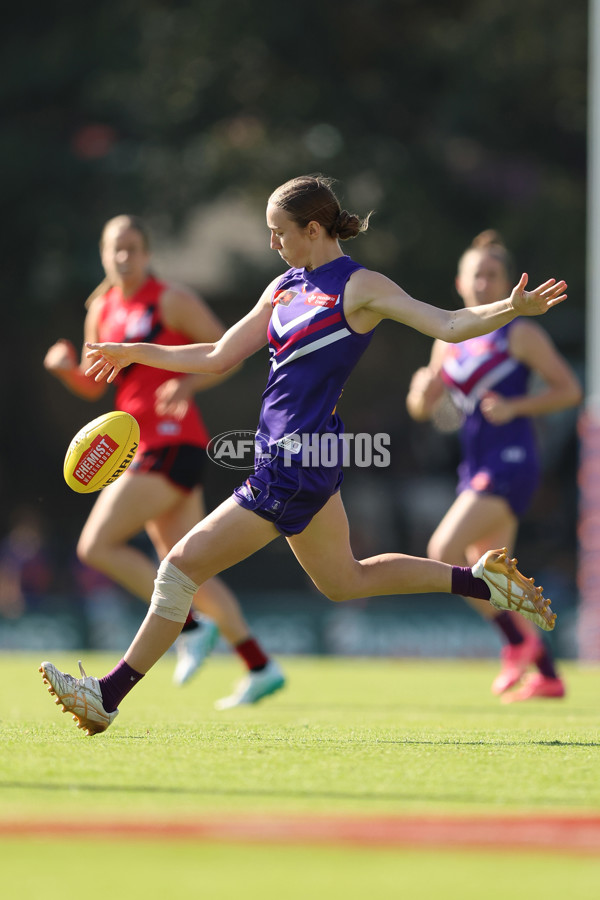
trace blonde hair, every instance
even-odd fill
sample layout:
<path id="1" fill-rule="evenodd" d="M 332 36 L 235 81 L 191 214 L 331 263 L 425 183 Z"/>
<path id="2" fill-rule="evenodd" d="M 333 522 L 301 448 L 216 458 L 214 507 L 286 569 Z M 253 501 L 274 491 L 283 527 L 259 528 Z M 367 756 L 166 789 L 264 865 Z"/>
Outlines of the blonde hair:
<path id="1" fill-rule="evenodd" d="M 137 231 L 142 238 L 144 247 L 149 253 L 150 249 L 150 240 L 148 230 L 142 219 L 138 216 L 126 214 L 122 214 L 108 220 L 103 227 L 99 243 L 100 250 L 101 254 L 102 252 L 108 231 L 117 226 L 122 226 L 123 229 L 129 229 Z M 85 302 L 85 308 L 88 309 L 94 300 L 98 297 L 103 295 L 115 285 L 107 275 L 97 286 L 88 297 Z"/>
<path id="2" fill-rule="evenodd" d="M 295 177 L 280 186 L 270 195 L 268 203 L 284 210 L 297 225 L 302 228 L 306 227 L 310 221 L 315 221 L 324 226 L 331 237 L 342 240 L 350 239 L 367 230 L 372 211 L 364 218 L 342 209 L 339 201 L 332 188 L 333 179 L 318 174 Z"/>
<path id="3" fill-rule="evenodd" d="M 513 259 L 500 234 L 495 229 L 486 229 L 474 237 L 470 245 L 461 255 L 458 262 L 459 272 L 463 261 L 468 254 L 473 251 L 478 251 L 487 253 L 501 262 L 505 270 L 508 280 L 512 282 L 515 278 L 515 267 Z"/>

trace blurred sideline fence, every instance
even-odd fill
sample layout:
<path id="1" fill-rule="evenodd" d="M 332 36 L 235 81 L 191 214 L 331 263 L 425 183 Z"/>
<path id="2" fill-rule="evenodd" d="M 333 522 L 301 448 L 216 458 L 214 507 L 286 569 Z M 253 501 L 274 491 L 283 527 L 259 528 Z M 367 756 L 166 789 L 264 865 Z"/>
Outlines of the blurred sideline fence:
<path id="1" fill-rule="evenodd" d="M 496 631 L 457 596 L 421 594 L 364 599 L 339 604 L 331 603 L 313 588 L 309 580 L 291 558 L 285 541 L 276 542 L 255 556 L 224 574 L 238 596 L 252 630 L 270 652 L 278 654 L 402 657 L 473 658 L 497 657 L 501 644 Z M 104 576 L 79 563 L 63 534 L 56 547 L 54 532 L 29 506 L 15 514 L 10 532 L 0 543 L 0 651 L 49 652 L 58 650 L 93 649 L 124 653 L 145 614 L 146 606 Z M 441 475 L 385 480 L 365 471 L 351 479 L 345 491 L 345 503 L 352 526 L 353 549 L 359 558 L 397 547 L 410 554 L 423 555 L 427 539 L 454 496 L 454 477 Z M 546 637 L 559 658 L 587 657 L 597 645 L 600 622 L 592 591 L 596 562 L 600 557 L 600 521 L 582 511 L 581 536 L 598 543 L 596 558 L 584 558 L 580 585 L 586 596 L 580 611 L 576 585 L 565 562 L 572 558 L 556 517 L 563 518 L 562 497 L 551 492 L 542 502 L 533 519 L 533 533 L 528 535 L 526 527 L 519 542 L 524 554 L 522 562 L 534 572 L 558 615 L 558 627 Z M 588 461 L 582 465 L 581 478 L 593 478 L 600 501 L 600 428 L 595 428 Z M 136 544 L 150 554 L 153 550 L 145 536 L 141 536 Z M 217 651 L 228 652 L 229 646 L 221 640 Z"/>
<path id="2" fill-rule="evenodd" d="M 246 615 L 253 631 L 271 653 L 293 655 L 327 655 L 384 657 L 471 658 L 497 657 L 501 643 L 494 630 L 459 599 L 444 595 L 408 595 L 332 604 L 316 593 L 288 591 L 239 594 Z M 124 652 L 145 614 L 144 605 L 114 588 L 109 588 L 84 601 L 49 595 L 39 608 L 16 619 L 0 619 L 0 651 L 38 651 L 43 653 L 60 650 L 91 649 Z M 567 608 L 560 613 L 560 628 L 548 636 L 556 655 L 562 658 L 576 658 L 577 617 L 575 608 Z M 216 651 L 227 652 L 230 647 L 221 640 Z"/>

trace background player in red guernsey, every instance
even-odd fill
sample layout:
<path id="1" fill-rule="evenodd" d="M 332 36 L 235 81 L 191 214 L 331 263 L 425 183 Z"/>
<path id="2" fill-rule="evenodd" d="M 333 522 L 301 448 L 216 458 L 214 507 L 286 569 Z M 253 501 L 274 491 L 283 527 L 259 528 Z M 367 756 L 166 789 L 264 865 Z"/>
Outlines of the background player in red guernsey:
<path id="1" fill-rule="evenodd" d="M 100 493 L 80 536 L 76 553 L 83 562 L 99 570 L 148 603 L 151 598 L 156 570 L 155 562 L 128 541 L 145 529 L 160 560 L 205 514 L 202 485 L 209 436 L 194 399 L 195 393 L 217 385 L 226 375 L 178 375 L 159 369 L 141 365 L 128 368 L 116 382 L 115 407 L 134 415 L 140 426 L 140 445 L 131 467 L 120 479 Z M 219 340 L 225 329 L 206 303 L 188 289 L 168 284 L 155 277 L 149 270 L 151 256 L 147 229 L 138 217 L 121 215 L 106 222 L 99 242 L 105 278 L 88 300 L 84 331 L 84 341 L 147 342 L 166 346 Z M 219 629 L 240 655 L 249 672 L 232 696 L 218 702 L 220 708 L 254 702 L 282 687 L 285 680 L 277 663 L 267 657 L 251 634 L 236 598 L 220 578 L 212 578 L 199 589 L 194 602 L 207 616 L 191 612 L 176 645 L 178 659 L 173 680 L 180 685 L 190 678 L 216 643 Z M 44 366 L 75 394 L 93 402 L 104 394 L 107 386 L 84 374 L 90 362 L 82 355 L 80 363 L 74 346 L 65 339 L 57 341 L 47 352 Z"/>

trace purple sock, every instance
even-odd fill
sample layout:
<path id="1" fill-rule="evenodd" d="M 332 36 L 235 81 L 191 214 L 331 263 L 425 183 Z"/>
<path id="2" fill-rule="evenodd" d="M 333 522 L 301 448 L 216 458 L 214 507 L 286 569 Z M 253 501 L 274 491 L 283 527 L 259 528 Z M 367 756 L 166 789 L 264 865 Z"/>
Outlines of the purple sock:
<path id="1" fill-rule="evenodd" d="M 543 651 L 537 659 L 536 661 L 536 665 L 541 674 L 548 678 L 557 678 L 558 676 L 552 655 L 548 648 L 544 643 Z"/>
<path id="2" fill-rule="evenodd" d="M 452 573 L 451 592 L 465 597 L 472 597 L 485 600 L 490 600 L 490 591 L 484 580 L 474 576 L 470 567 L 452 566 Z"/>
<path id="3" fill-rule="evenodd" d="M 523 634 L 515 624 L 513 618 L 508 611 L 502 611 L 492 619 L 494 624 L 502 633 L 510 645 L 519 645 L 523 643 L 525 639 Z"/>
<path id="4" fill-rule="evenodd" d="M 138 682 L 144 676 L 133 669 L 122 659 L 112 671 L 99 680 L 100 687 L 102 695 L 104 708 L 108 712 L 114 711 L 118 706 L 121 701 Z"/>

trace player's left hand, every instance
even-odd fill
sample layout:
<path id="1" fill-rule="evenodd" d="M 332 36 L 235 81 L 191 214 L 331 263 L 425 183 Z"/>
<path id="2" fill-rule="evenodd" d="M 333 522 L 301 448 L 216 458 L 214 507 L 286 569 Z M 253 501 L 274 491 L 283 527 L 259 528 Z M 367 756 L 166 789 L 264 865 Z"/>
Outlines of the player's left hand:
<path id="1" fill-rule="evenodd" d="M 525 272 L 521 277 L 519 282 L 512 291 L 510 298 L 513 308 L 518 315 L 529 316 L 534 316 L 546 313 L 549 309 L 565 300 L 567 296 L 565 290 L 567 286 L 565 281 L 557 281 L 553 278 L 548 280 L 531 291 L 525 290 L 528 280 L 528 276 Z"/>
<path id="2" fill-rule="evenodd" d="M 511 405 L 510 400 L 497 393 L 492 391 L 488 391 L 480 402 L 480 409 L 486 421 L 493 425 L 501 425 L 512 421 L 515 416 Z"/>
<path id="3" fill-rule="evenodd" d="M 189 393 L 185 385 L 185 379 L 172 378 L 162 383 L 157 389 L 155 393 L 155 411 L 160 416 L 169 416 L 178 420 L 183 419 L 189 407 Z"/>

